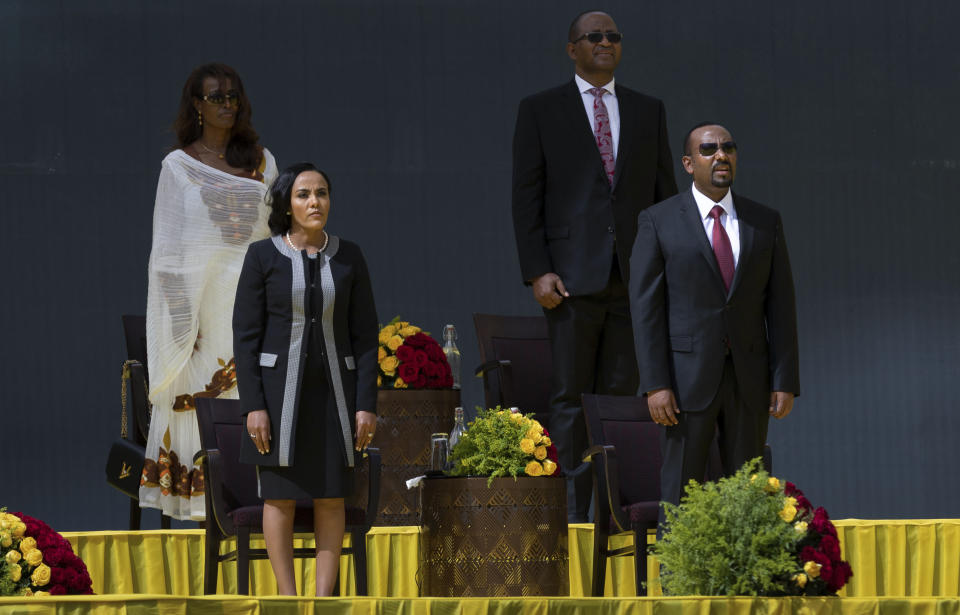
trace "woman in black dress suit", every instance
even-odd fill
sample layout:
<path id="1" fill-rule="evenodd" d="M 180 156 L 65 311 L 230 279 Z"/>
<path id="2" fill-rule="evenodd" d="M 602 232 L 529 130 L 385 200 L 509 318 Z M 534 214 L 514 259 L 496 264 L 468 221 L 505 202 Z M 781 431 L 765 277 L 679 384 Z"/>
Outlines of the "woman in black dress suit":
<path id="1" fill-rule="evenodd" d="M 313 499 L 316 546 L 316 595 L 330 595 L 336 580 L 345 525 L 344 499 L 353 489 L 352 469 L 373 437 L 376 425 L 377 321 L 371 282 L 363 255 L 356 244 L 326 233 L 331 192 L 328 176 L 311 164 L 301 163 L 283 170 L 269 190 L 271 238 L 252 243 L 247 251 L 239 281 L 233 315 L 234 344 L 239 392 L 248 434 L 241 445 L 241 461 L 257 464 L 260 495 L 264 500 L 263 529 L 267 550 L 281 595 L 297 595 L 293 566 L 293 525 L 296 499 Z"/>

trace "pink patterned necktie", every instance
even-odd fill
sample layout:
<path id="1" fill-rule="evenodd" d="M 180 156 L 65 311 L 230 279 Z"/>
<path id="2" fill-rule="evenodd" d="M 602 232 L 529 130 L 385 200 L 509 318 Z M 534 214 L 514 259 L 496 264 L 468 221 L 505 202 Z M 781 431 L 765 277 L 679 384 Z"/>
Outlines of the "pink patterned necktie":
<path id="1" fill-rule="evenodd" d="M 734 276 L 735 266 L 730 240 L 723 226 L 720 221 L 720 216 L 726 211 L 719 205 L 715 205 L 708 214 L 713 218 L 712 240 L 713 250 L 726 288 L 728 292 Z"/>
<path id="2" fill-rule="evenodd" d="M 603 96 L 606 92 L 605 88 L 595 87 L 588 91 L 593 94 L 594 98 L 593 110 L 594 114 L 594 133 L 603 164 L 610 183 L 612 186 L 615 168 L 615 160 L 610 122 L 606 106 L 603 101 Z"/>

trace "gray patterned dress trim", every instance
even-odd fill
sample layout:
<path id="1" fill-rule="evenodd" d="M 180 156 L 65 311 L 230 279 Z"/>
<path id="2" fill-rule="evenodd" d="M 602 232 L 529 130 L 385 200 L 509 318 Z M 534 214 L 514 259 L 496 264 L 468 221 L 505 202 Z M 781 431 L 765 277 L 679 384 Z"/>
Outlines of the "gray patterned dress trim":
<path id="1" fill-rule="evenodd" d="M 350 424 L 340 369 L 340 356 L 337 351 L 334 327 L 334 312 L 336 291 L 330 265 L 330 261 L 336 254 L 339 248 L 339 237 L 329 235 L 327 248 L 320 255 L 321 260 L 318 271 L 323 295 L 323 310 L 321 318 L 333 389 L 338 411 L 342 435 L 346 452 L 347 464 L 350 468 L 355 466 L 352 442 Z"/>
<path id="2" fill-rule="evenodd" d="M 291 303 L 292 315 L 287 367 L 280 423 L 280 432 L 278 440 L 278 465 L 284 467 L 290 466 L 290 459 L 297 394 L 302 342 L 306 318 L 305 311 L 305 277 L 303 261 L 300 253 L 295 251 L 287 245 L 281 235 L 272 236 L 272 241 L 279 252 L 291 260 L 292 270 Z"/>

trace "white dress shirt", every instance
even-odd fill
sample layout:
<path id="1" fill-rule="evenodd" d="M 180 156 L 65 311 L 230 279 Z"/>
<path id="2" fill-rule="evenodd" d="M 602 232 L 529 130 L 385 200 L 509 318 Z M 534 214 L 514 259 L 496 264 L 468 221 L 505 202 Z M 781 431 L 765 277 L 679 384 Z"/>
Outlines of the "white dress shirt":
<path id="1" fill-rule="evenodd" d="M 707 238 L 712 248 L 713 240 L 713 229 L 714 219 L 709 214 L 715 205 L 720 205 L 725 213 L 721 214 L 720 221 L 729 238 L 735 266 L 739 263 L 740 249 L 739 224 L 732 196 L 732 191 L 728 189 L 726 194 L 718 203 L 700 192 L 692 183 L 692 192 L 698 208 Z"/>
<path id="2" fill-rule="evenodd" d="M 603 96 L 603 100 L 609 119 L 613 145 L 613 151 L 615 159 L 618 153 L 620 122 L 619 108 L 614 86 L 614 79 L 602 87 L 606 92 Z M 595 134 L 594 107 L 594 95 L 590 91 L 594 86 L 575 74 L 575 81 L 580 92 L 584 106 L 592 130 Z"/>

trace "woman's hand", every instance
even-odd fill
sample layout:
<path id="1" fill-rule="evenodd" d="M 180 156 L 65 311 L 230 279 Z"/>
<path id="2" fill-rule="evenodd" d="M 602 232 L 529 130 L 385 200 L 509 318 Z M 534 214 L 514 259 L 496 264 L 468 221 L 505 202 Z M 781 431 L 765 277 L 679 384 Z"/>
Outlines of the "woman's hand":
<path id="1" fill-rule="evenodd" d="M 355 450 L 360 451 L 366 449 L 374 437 L 377 423 L 377 415 L 371 412 L 359 410 L 356 413 L 356 433 Z"/>
<path id="2" fill-rule="evenodd" d="M 267 410 L 256 410 L 248 413 L 246 421 L 247 430 L 258 450 L 263 455 L 270 453 L 270 440 L 271 440 L 269 416 Z"/>

